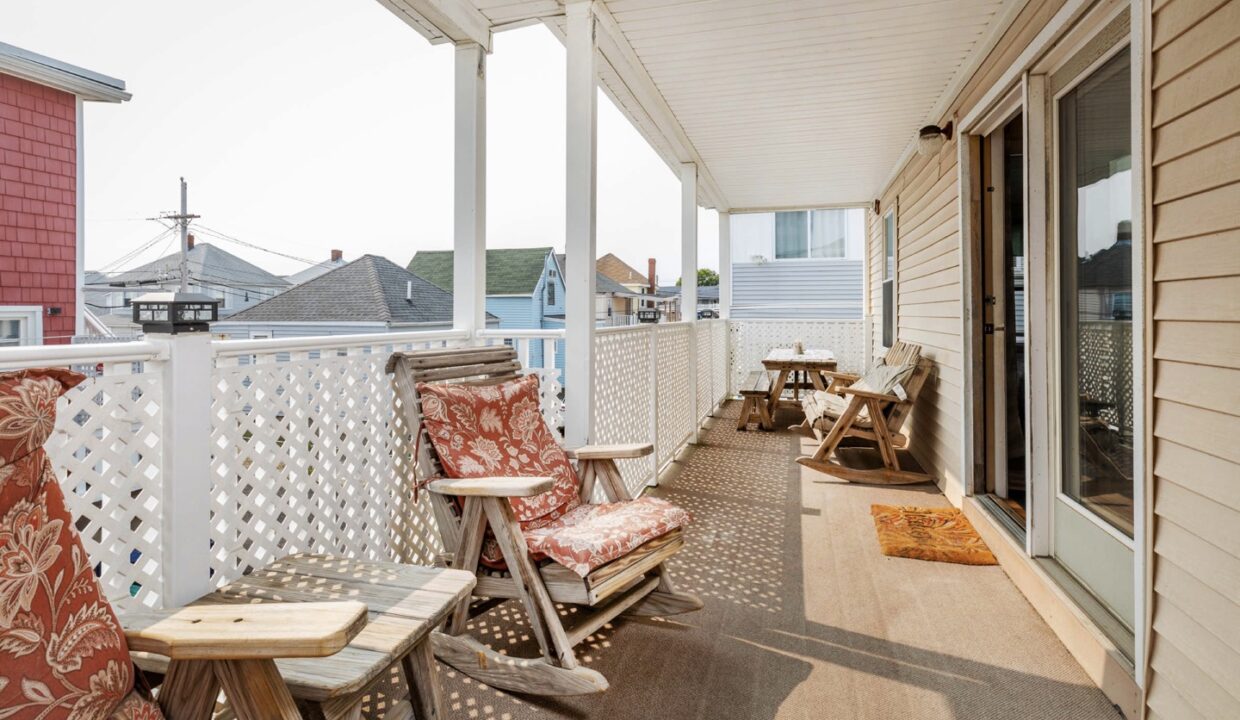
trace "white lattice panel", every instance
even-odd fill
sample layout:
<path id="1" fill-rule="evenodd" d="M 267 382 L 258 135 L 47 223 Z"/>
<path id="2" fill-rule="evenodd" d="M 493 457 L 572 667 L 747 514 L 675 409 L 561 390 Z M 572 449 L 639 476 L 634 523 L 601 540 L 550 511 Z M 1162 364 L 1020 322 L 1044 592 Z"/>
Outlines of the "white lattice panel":
<path id="1" fill-rule="evenodd" d="M 561 369 L 557 368 L 555 355 L 557 342 L 562 343 L 557 334 L 550 333 L 543 337 L 529 337 L 527 333 L 520 337 L 489 336 L 485 343 L 492 346 L 509 345 L 516 349 L 518 359 L 527 374 L 535 374 L 539 376 L 540 392 L 540 409 L 548 425 L 558 437 L 562 437 L 565 413 L 564 392 Z"/>
<path id="2" fill-rule="evenodd" d="M 728 350 L 728 323 L 723 320 L 716 320 L 709 323 L 710 327 L 712 350 L 712 396 L 715 402 L 721 402 L 728 393 L 728 372 L 730 360 Z"/>
<path id="3" fill-rule="evenodd" d="M 440 544 L 426 500 L 413 501 L 409 467 L 410 434 L 394 407 L 394 394 L 384 368 L 391 347 L 363 346 L 344 349 L 218 358 L 213 382 L 212 493 L 212 581 L 222 584 L 291 552 L 327 552 L 362 558 L 429 563 Z"/>
<path id="4" fill-rule="evenodd" d="M 748 372 L 763 369 L 761 361 L 775 347 L 791 347 L 798 339 L 808 348 L 832 350 L 837 360 L 839 371 L 860 373 L 865 367 L 864 324 L 863 320 L 729 320 L 728 324 L 730 336 L 729 349 L 730 358 L 729 393 L 733 393 Z"/>
<path id="5" fill-rule="evenodd" d="M 697 322 L 694 327 L 696 351 L 696 360 L 697 380 L 696 385 L 697 397 L 696 410 L 697 416 L 695 420 L 700 424 L 702 420 L 710 415 L 718 398 L 712 395 L 713 344 L 711 335 L 712 327 L 711 322 Z"/>
<path id="6" fill-rule="evenodd" d="M 661 468 L 672 459 L 676 451 L 685 443 L 696 426 L 693 416 L 693 398 L 689 368 L 689 350 L 695 339 L 693 325 L 688 323 L 656 324 L 657 388 L 657 466 Z"/>
<path id="7" fill-rule="evenodd" d="M 653 417 L 655 368 L 652 344 L 654 325 L 640 325 L 622 329 L 597 332 L 594 339 L 595 361 L 595 386 L 593 416 L 595 440 L 600 443 L 654 442 Z M 618 466 L 630 491 L 635 494 L 652 478 L 655 470 L 654 459 L 646 458 L 619 461 Z"/>
<path id="8" fill-rule="evenodd" d="M 161 376 L 156 362 L 106 364 L 102 375 L 91 377 L 64 395 L 59 402 L 56 428 L 46 447 L 78 530 L 107 597 L 114 603 L 159 607 L 162 592 L 161 541 L 162 510 L 161 441 Z"/>

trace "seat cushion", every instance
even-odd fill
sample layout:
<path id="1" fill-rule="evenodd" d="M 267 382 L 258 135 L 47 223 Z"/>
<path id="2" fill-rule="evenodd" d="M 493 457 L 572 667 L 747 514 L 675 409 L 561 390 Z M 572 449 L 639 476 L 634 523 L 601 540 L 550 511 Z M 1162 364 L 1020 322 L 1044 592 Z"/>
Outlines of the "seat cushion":
<path id="1" fill-rule="evenodd" d="M 59 484 L 42 445 L 54 429 L 57 398 L 84 378 L 64 370 L 0 372 L 0 708 L 23 708 L 15 717 L 104 719 L 110 717 L 134 687 L 133 667 L 117 617 L 99 589 L 93 566 L 79 538 Z"/>
<path id="2" fill-rule="evenodd" d="M 571 510 L 557 520 L 543 527 L 525 530 L 524 534 L 529 550 L 537 555 L 544 555 L 584 577 L 596 568 L 624 556 L 641 545 L 688 524 L 691 518 L 688 512 L 664 500 L 651 497 L 644 497 L 634 500 L 621 502 L 581 505 Z"/>
<path id="3" fill-rule="evenodd" d="M 802 406 L 808 420 L 812 424 L 822 421 L 829 425 L 839 418 L 850 403 L 852 399 L 832 392 L 819 390 L 805 396 L 802 401 Z M 854 421 L 858 426 L 867 427 L 871 426 L 867 407 L 863 407 Z"/>
<path id="4" fill-rule="evenodd" d="M 417 388 L 422 404 L 423 421 L 446 474 L 453 478 L 471 478 L 500 476 L 523 477 L 549 476 L 555 481 L 552 489 L 537 496 L 510 499 L 516 519 L 523 523 L 566 511 L 566 506 L 578 502 L 579 479 L 565 452 L 552 435 L 541 414 L 538 376 L 531 374 L 517 380 L 485 386 L 439 383 L 419 383 Z"/>

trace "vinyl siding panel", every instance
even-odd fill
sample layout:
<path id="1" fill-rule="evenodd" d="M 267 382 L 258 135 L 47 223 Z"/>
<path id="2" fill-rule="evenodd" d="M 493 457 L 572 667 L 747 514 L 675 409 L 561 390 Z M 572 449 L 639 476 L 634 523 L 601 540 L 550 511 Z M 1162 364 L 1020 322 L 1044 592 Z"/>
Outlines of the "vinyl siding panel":
<path id="1" fill-rule="evenodd" d="M 731 316 L 738 319 L 775 318 L 860 319 L 864 310 L 863 260 L 799 260 L 795 261 L 774 261 L 762 264 L 737 262 L 733 266 L 733 300 Z"/>
<path id="2" fill-rule="evenodd" d="M 1240 454 L 1234 441 L 1240 431 L 1240 214 L 1240 2 L 1172 0 L 1156 7 L 1151 18 L 1153 55 L 1150 60 L 1152 244 L 1153 371 L 1152 440 L 1154 498 L 1152 632 L 1150 647 L 1151 680 L 1146 701 L 1151 717 L 1240 718 Z"/>

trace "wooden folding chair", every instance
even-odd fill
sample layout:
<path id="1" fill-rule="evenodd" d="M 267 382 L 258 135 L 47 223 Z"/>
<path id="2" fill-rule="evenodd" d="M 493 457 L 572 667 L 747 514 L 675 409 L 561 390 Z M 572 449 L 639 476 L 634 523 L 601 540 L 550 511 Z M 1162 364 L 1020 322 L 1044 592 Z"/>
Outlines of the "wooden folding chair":
<path id="1" fill-rule="evenodd" d="M 437 658 L 489 686 L 536 695 L 575 695 L 604 691 L 609 685 L 601 674 L 578 664 L 573 648 L 618 615 L 665 616 L 701 609 L 701 599 L 675 589 L 665 563 L 685 542 L 679 528 L 647 542 L 626 555 L 594 569 L 584 578 L 557 562 L 534 562 L 508 498 L 537 496 L 553 487 L 549 477 L 503 477 L 474 479 L 442 479 L 429 482 L 430 498 L 444 544 L 443 562 L 449 566 L 479 573 L 473 599 L 460 603 L 444 632 L 433 636 Z M 521 378 L 521 367 L 513 348 L 488 347 L 396 353 L 388 360 L 387 371 L 394 374 L 397 399 L 408 427 L 419 433 L 416 464 L 419 480 L 444 477 L 442 466 L 422 422 L 418 383 L 460 382 L 485 386 Z M 468 620 L 505 599 L 520 599 L 542 656 L 537 658 L 516 658 L 496 652 L 464 633 Z M 596 484 L 608 502 L 624 502 L 632 499 L 616 466 L 616 459 L 645 457 L 654 450 L 650 444 L 581 447 L 567 452 L 576 462 L 582 503 L 592 503 Z M 479 562 L 488 521 L 502 552 L 508 570 L 499 572 L 480 567 Z M 565 624 L 556 604 L 584 605 L 589 611 L 573 613 L 571 627 Z M 460 510 L 450 496 L 465 499 Z"/>
<path id="2" fill-rule="evenodd" d="M 897 341 L 884 357 L 882 364 L 891 367 L 914 365 L 911 373 L 901 385 L 905 395 L 901 397 L 892 392 L 879 392 L 856 386 L 861 380 L 874 374 L 827 373 L 833 380 L 826 393 L 833 393 L 844 401 L 832 401 L 831 396 L 819 395 L 806 401 L 807 417 L 804 425 L 811 428 L 822 439 L 814 455 L 796 458 L 799 464 L 851 482 L 883 484 L 909 484 L 933 481 L 932 475 L 902 469 L 897 449 L 907 447 L 908 439 L 901 429 L 933 369 L 932 360 L 920 356 L 920 346 Z M 882 466 L 870 463 L 872 452 L 865 452 L 866 447 L 877 450 Z M 841 445 L 850 440 L 861 447 L 848 447 L 846 453 L 841 451 Z M 821 416 L 809 418 L 812 406 Z"/>

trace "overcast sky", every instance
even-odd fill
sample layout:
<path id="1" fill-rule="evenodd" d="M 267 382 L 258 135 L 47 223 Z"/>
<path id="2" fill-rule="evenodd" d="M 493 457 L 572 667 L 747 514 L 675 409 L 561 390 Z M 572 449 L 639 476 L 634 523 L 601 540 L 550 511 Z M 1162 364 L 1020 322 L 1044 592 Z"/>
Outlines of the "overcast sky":
<path id="1" fill-rule="evenodd" d="M 121 105 L 87 103 L 85 114 L 87 269 L 103 267 L 155 237 L 162 228 L 143 219 L 177 206 L 179 175 L 190 182 L 190 208 L 207 228 L 289 255 L 320 260 L 339 247 L 348 259 L 372 252 L 404 265 L 417 249 L 451 248 L 453 109 L 451 45 L 432 46 L 374 0 L 287 0 L 184 2 L 161 0 L 42 0 L 0 3 L 0 40 L 124 80 L 134 99 Z M 564 246 L 564 47 L 543 26 L 498 33 L 488 64 L 488 246 Z M 643 272 L 646 257 L 657 257 L 661 281 L 669 285 L 679 274 L 679 185 L 674 175 L 610 101 L 599 95 L 598 253 L 614 252 Z M 305 268 L 305 263 L 199 235 L 280 275 Z M 700 266 L 717 268 L 717 215 L 700 210 Z M 174 250 L 170 241 L 160 241 L 126 267 Z"/>

